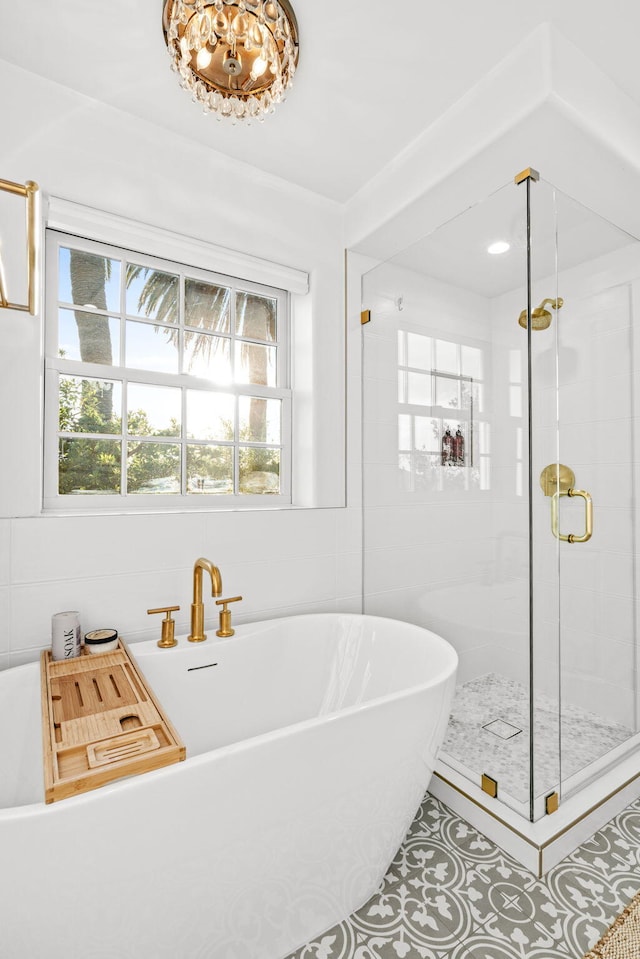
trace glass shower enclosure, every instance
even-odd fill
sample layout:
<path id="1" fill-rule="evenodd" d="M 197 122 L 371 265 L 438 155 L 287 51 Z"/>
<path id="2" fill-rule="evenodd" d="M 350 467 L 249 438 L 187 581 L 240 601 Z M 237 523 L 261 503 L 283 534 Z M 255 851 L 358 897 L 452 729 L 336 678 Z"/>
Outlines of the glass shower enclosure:
<path id="1" fill-rule="evenodd" d="M 534 822 L 639 746 L 637 513 L 640 369 L 640 348 L 633 320 L 640 307 L 640 243 L 543 180 L 534 170 L 525 170 L 500 190 L 364 275 L 363 293 L 362 365 L 364 612 L 415 622 L 444 636 L 457 650 L 460 664 L 453 710 L 439 763 L 484 790 L 488 802 L 502 803 Z"/>

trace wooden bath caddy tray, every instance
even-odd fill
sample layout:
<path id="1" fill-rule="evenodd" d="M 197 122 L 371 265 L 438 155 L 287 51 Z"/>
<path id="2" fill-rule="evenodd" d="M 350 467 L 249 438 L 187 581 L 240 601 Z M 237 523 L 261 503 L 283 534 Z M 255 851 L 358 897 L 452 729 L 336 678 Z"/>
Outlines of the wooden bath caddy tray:
<path id="1" fill-rule="evenodd" d="M 41 658 L 41 676 L 45 802 L 49 803 L 97 788 L 119 778 L 148 771 L 183 760 L 186 755 L 185 747 L 131 658 L 125 645 L 119 640 L 118 648 L 110 652 L 83 655 L 69 660 L 53 661 L 50 650 L 43 651 Z"/>

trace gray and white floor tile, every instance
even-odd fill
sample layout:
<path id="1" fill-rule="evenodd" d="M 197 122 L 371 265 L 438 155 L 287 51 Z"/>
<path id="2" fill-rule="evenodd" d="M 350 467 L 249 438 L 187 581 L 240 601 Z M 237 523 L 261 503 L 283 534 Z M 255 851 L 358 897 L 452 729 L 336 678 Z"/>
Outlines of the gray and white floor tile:
<path id="1" fill-rule="evenodd" d="M 378 892 L 360 910 L 292 955 L 289 959 L 577 959 L 590 949 L 640 888 L 640 800 L 630 806 L 540 880 L 428 793 Z"/>

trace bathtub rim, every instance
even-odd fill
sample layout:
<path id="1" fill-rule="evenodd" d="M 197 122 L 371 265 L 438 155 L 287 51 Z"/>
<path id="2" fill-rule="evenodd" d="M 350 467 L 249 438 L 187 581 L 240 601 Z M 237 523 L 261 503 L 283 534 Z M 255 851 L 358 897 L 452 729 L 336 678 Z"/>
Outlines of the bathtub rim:
<path id="1" fill-rule="evenodd" d="M 210 757 L 232 755 L 251 749 L 261 744 L 284 738 L 349 716 L 363 714 L 393 702 L 405 700 L 455 680 L 459 659 L 454 647 L 440 635 L 424 627 L 391 618 L 353 613 L 313 613 L 257 621 L 243 625 L 250 627 L 302 619 L 332 617 L 373 620 L 406 626 L 428 634 L 430 638 L 438 641 L 451 655 L 451 663 L 434 677 L 430 677 L 427 681 L 335 711 L 328 712 L 193 755 L 188 754 L 184 760 L 155 770 L 148 771 L 144 776 L 162 777 L 176 775 L 178 769 L 186 764 L 196 767 L 210 761 Z M 107 793 L 136 787 L 139 776 L 135 775 L 121 778 L 90 791 L 66 798 L 62 805 L 68 809 L 70 804 L 91 803 Z M 60 806 L 59 802 L 47 804 L 43 799 L 35 802 L 0 808 L 0 824 L 5 820 L 37 816 L 48 810 L 52 812 Z M 184 645 L 179 648 L 184 652 L 201 652 L 215 648 L 220 644 L 233 644 L 236 636 L 225 639 L 216 638 L 215 645 L 205 646 Z M 148 655 L 160 655 L 167 652 L 158 648 L 154 639 L 128 645 L 129 650 L 135 658 L 135 647 L 144 644 Z M 1 672 L 12 672 L 16 670 L 40 670 L 39 660 L 17 666 Z M 144 677 L 144 664 L 135 660 Z M 187 643 L 186 633 L 177 638 Z"/>

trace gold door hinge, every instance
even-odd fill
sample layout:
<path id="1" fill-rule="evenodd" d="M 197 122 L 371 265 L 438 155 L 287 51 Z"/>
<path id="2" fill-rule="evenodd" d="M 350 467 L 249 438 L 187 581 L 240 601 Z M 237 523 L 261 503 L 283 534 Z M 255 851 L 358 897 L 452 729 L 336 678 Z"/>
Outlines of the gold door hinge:
<path id="1" fill-rule="evenodd" d="M 559 807 L 559 794 L 555 791 L 545 797 L 545 810 L 548 815 L 553 813 L 557 811 Z"/>
<path id="2" fill-rule="evenodd" d="M 361 312 L 361 324 L 363 325 L 371 321 L 371 310 L 365 310 Z"/>
<path id="3" fill-rule="evenodd" d="M 482 774 L 481 786 L 483 791 L 493 798 L 497 798 L 498 792 L 498 781 L 494 779 L 486 774 Z"/>

